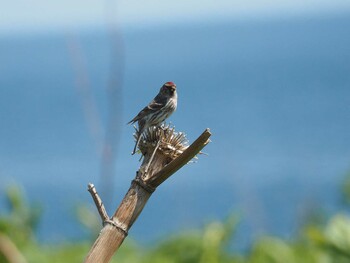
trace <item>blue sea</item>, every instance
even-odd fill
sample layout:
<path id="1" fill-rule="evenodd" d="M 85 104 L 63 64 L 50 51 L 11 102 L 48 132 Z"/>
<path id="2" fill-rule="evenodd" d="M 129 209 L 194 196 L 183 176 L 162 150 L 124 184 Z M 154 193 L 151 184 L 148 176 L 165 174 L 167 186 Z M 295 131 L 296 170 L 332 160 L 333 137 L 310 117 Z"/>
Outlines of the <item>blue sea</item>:
<path id="1" fill-rule="evenodd" d="M 133 145 L 133 128 L 125 124 L 153 98 L 165 81 L 174 81 L 177 85 L 179 97 L 178 110 L 169 118 L 176 130 L 185 132 L 190 142 L 194 140 L 208 127 L 213 133 L 211 141 L 197 161 L 186 166 L 162 185 L 153 195 L 130 232 L 131 237 L 141 242 L 148 242 L 182 230 L 201 227 L 212 220 L 222 219 L 233 213 L 239 214 L 241 219 L 237 233 L 241 244 L 248 244 L 253 238 L 265 233 L 286 237 L 293 237 L 310 211 L 322 210 L 329 215 L 342 209 L 339 190 L 342 180 L 350 168 L 350 16 L 338 16 L 321 16 L 271 20 L 235 21 L 172 26 L 121 28 L 113 35 L 106 29 L 95 29 L 73 32 L 0 36 L 0 214 L 7 212 L 4 190 L 13 183 L 21 185 L 29 201 L 40 203 L 43 209 L 43 216 L 38 229 L 38 240 L 45 242 L 84 238 L 87 233 L 78 225 L 75 215 L 78 205 L 89 204 L 94 210 L 90 196 L 86 189 L 89 182 L 93 182 L 106 200 L 108 210 L 111 215 L 126 192 L 139 166 L 139 156 L 131 156 Z M 115 163 L 102 170 L 101 159 L 101 147 L 106 136 L 110 139 Z M 113 179 L 101 176 L 101 172 L 109 169 L 114 175 Z"/>

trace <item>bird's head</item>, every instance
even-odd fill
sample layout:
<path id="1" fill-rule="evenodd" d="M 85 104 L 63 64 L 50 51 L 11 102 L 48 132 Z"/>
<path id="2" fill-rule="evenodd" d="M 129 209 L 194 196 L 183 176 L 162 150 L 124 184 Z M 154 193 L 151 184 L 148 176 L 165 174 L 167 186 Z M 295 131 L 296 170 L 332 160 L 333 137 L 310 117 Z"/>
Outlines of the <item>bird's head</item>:
<path id="1" fill-rule="evenodd" d="M 176 94 L 176 84 L 175 84 L 172 82 L 167 82 L 161 87 L 160 91 L 161 93 L 168 96 L 172 96 Z"/>

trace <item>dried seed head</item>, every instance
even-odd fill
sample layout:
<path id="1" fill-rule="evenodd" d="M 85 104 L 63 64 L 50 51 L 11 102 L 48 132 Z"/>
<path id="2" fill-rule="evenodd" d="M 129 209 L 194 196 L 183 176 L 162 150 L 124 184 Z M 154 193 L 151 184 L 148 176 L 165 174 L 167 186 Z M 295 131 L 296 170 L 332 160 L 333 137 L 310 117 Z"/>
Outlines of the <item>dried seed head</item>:
<path id="1" fill-rule="evenodd" d="M 176 132 L 173 126 L 163 124 L 158 127 L 151 127 L 144 131 L 142 135 L 141 134 L 142 138 L 139 144 L 139 149 L 144 156 L 148 152 L 153 151 L 155 146 L 159 143 L 158 150 L 162 152 L 162 154 L 166 156 L 171 160 L 175 159 L 177 157 L 187 148 L 189 144 L 187 139 L 184 133 L 180 132 Z M 136 132 L 134 134 L 135 141 L 138 136 L 138 131 L 135 127 Z"/>

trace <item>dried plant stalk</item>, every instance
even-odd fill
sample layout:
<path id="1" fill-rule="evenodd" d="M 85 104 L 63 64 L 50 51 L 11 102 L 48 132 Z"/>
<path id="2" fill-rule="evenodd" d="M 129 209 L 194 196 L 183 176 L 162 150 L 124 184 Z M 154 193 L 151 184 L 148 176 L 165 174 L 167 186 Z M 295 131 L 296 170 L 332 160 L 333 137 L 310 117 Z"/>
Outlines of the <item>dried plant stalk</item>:
<path id="1" fill-rule="evenodd" d="M 192 145 L 188 146 L 188 142 L 184 134 L 175 132 L 174 128 L 169 126 L 169 125 L 146 130 L 139 145 L 140 150 L 143 156 L 143 160 L 140 168 L 127 193 L 111 219 L 104 222 L 104 226 L 99 236 L 95 242 L 85 260 L 85 262 L 92 263 L 103 263 L 108 262 L 121 245 L 127 235 L 128 231 L 138 217 L 150 197 L 157 187 L 169 177 L 194 157 L 205 145 L 209 143 L 209 138 L 211 134 L 208 128 L 202 134 Z M 139 136 L 136 132 L 135 137 Z M 94 195 L 98 194 L 94 191 Z"/>

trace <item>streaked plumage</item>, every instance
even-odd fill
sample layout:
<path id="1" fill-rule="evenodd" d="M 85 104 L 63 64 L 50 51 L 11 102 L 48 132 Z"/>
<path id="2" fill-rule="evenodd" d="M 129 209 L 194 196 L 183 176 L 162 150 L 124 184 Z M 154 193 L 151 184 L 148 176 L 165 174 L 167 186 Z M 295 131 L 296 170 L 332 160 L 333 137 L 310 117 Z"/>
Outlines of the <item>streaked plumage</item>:
<path id="1" fill-rule="evenodd" d="M 160 90 L 156 97 L 131 120 L 128 124 L 138 122 L 139 130 L 139 134 L 132 154 L 135 154 L 137 148 L 141 138 L 144 130 L 150 127 L 159 125 L 166 119 L 176 110 L 177 104 L 177 98 L 176 85 L 172 82 L 166 82 L 160 89 Z"/>

